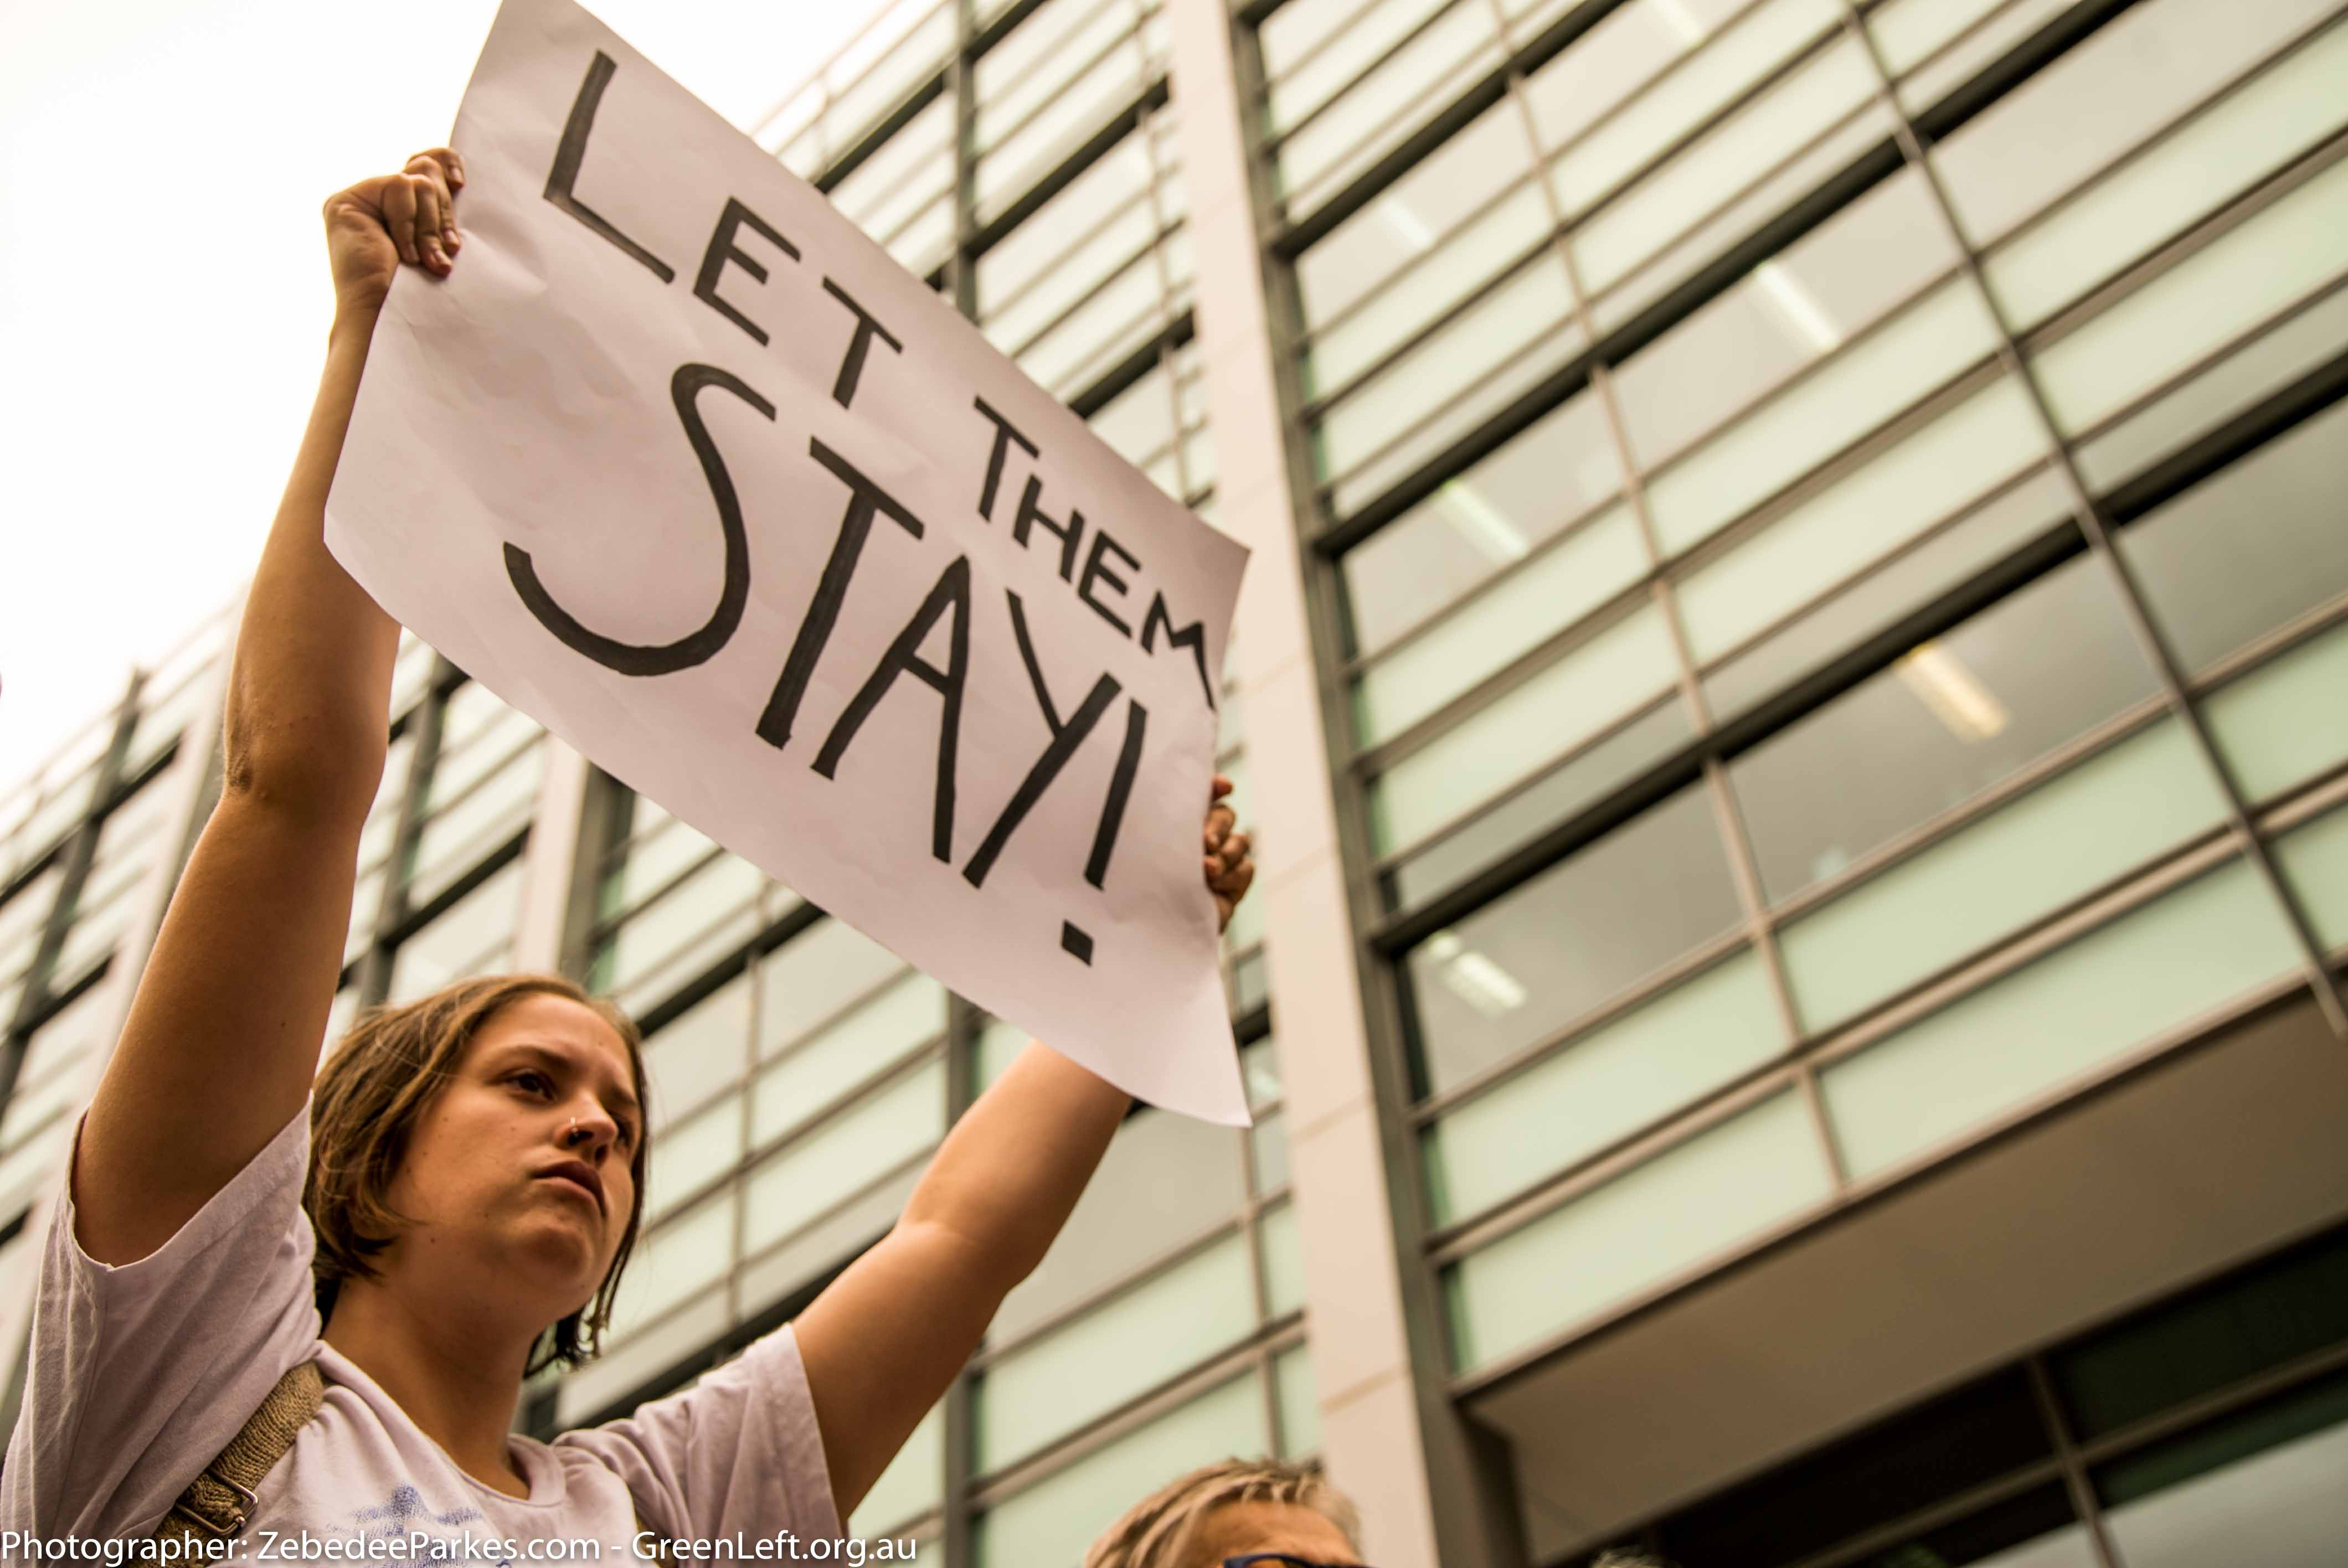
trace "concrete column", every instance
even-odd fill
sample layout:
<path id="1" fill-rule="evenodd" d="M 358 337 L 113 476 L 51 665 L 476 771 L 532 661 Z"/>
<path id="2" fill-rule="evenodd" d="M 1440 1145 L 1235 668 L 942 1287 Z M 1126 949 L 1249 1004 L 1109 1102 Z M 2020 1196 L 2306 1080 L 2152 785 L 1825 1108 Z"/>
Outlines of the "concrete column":
<path id="1" fill-rule="evenodd" d="M 1364 1512 L 1365 1556 L 1384 1568 L 1435 1568 L 1437 1533 L 1403 1296 L 1331 777 L 1323 696 L 1308 630 L 1303 574 L 1268 322 L 1262 252 L 1253 213 L 1227 0 L 1175 0 L 1169 6 L 1176 110 L 1196 271 L 1197 320 L 1218 460 L 1217 522 L 1254 551 L 1239 604 L 1231 654 L 1248 746 L 1259 876 L 1306 1287 L 1306 1310 L 1328 1470 Z"/>
<path id="2" fill-rule="evenodd" d="M 572 884 L 592 767 L 582 755 L 553 734 L 546 736 L 547 760 L 530 834 L 524 849 L 523 885 L 520 899 L 512 966 L 514 972 L 551 973 L 561 968 Z M 595 867 L 575 868 L 592 877 Z"/>

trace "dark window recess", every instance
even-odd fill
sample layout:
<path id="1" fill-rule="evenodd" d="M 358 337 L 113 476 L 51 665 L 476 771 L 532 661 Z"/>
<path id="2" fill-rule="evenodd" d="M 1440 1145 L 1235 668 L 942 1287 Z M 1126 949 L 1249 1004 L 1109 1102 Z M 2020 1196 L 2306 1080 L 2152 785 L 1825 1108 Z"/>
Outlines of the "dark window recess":
<path id="1" fill-rule="evenodd" d="M 2051 1446 L 2024 1368 L 2011 1368 L 1874 1426 L 1703 1502 L 1663 1522 L 1659 1533 L 1664 1554 L 1684 1568 L 1770 1568 L 1804 1560 L 1838 1542 L 2051 1457 Z"/>
<path id="2" fill-rule="evenodd" d="M 1960 1568 L 2038 1539 L 2074 1524 L 2077 1517 L 2059 1480 L 2019 1494 L 1949 1524 L 1923 1532 L 1893 1548 L 1858 1559 L 1850 1568 Z"/>
<path id="3" fill-rule="evenodd" d="M 2348 1373 L 2340 1373 L 2218 1419 L 2099 1468 L 2092 1476 L 2098 1494 L 2106 1509 L 2117 1510 L 2133 1501 L 2348 1421 Z"/>
<path id="4" fill-rule="evenodd" d="M 2213 1391 L 2348 1340 L 2348 1229 L 2343 1229 L 2243 1273 L 2148 1310 L 2049 1358 L 2050 1370 L 2077 1440 L 2088 1441 Z"/>

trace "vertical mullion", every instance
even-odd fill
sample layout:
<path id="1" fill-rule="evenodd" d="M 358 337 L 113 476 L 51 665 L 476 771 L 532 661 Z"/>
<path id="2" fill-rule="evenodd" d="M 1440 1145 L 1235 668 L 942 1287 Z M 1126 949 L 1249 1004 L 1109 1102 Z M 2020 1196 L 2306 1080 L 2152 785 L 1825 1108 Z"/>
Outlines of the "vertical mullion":
<path id="1" fill-rule="evenodd" d="M 2034 1400 L 2062 1467 L 2065 1489 L 2075 1513 L 2085 1529 L 2099 1568 L 2124 1568 L 2111 1540 L 2084 1461 L 2071 1434 L 2042 1356 L 2033 1355 L 2025 1362 Z"/>
<path id="2" fill-rule="evenodd" d="M 1684 619 L 1663 565 L 1664 558 L 1610 365 L 1593 361 L 1590 373 L 1591 395 L 1598 400 L 1622 475 L 1622 496 L 1635 520 L 1648 563 L 1650 598 L 1663 620 L 1677 665 L 1679 693 L 1694 733 L 1709 735 L 1714 726 Z M 1748 944 L 1759 958 L 1787 1049 L 1794 1050 L 1803 1035 L 1747 830 L 1720 761 L 1707 754 L 1703 764 L 1704 784 L 1736 889 Z M 1601 341 L 1571 242 L 1570 225 L 1550 173 L 1549 150 L 1542 143 L 1521 73 L 1511 71 L 1507 85 L 1531 152 L 1534 177 L 1549 211 L 1557 255 L 1568 279 L 1576 322 L 1588 344 Z M 1811 1128 L 1838 1191 L 1849 1185 L 1849 1173 L 1828 1118 L 1813 1065 L 1799 1060 L 1793 1069 Z M 1506 47 L 1516 47 L 1498 0 L 1491 0 Z"/>
<path id="3" fill-rule="evenodd" d="M 92 774 L 80 814 L 57 859 L 61 874 L 43 920 L 41 936 L 28 958 L 13 1018 L 4 1020 L 5 1049 L 0 1051 L 0 1109 L 12 1096 L 31 1037 L 25 1026 L 50 995 L 51 969 L 60 953 L 93 865 L 106 808 L 120 786 L 122 770 L 138 723 L 143 673 L 134 671 L 117 710 L 113 733 Z"/>
<path id="4" fill-rule="evenodd" d="M 951 139 L 953 176 L 951 189 L 953 244 L 947 263 L 947 295 L 964 318 L 975 321 L 979 313 L 973 242 L 977 228 L 975 182 L 977 151 L 974 34 L 974 0 L 955 0 L 954 48 L 947 65 L 945 90 L 952 97 L 954 129 Z"/>
<path id="5" fill-rule="evenodd" d="M 970 1500 L 975 1467 L 974 1375 L 967 1365 L 958 1370 L 944 1397 L 942 1420 L 942 1542 L 948 1568 L 967 1568 L 974 1561 L 973 1521 Z M 946 1052 L 947 1132 L 981 1093 L 976 1069 L 976 1052 L 984 1018 L 983 1011 L 958 993 L 949 992 Z"/>
<path id="6" fill-rule="evenodd" d="M 436 651 L 425 697 L 413 711 L 414 737 L 407 776 L 402 789 L 396 824 L 387 852 L 381 897 L 356 980 L 362 1007 L 381 1003 L 387 994 L 392 976 L 392 953 L 385 944 L 384 936 L 409 915 L 408 865 L 420 838 L 425 803 L 438 760 L 447 707 L 456 689 L 448 683 L 457 668 Z"/>
<path id="7" fill-rule="evenodd" d="M 2023 354 L 2005 310 L 1987 283 L 1977 251 L 1962 225 L 1945 187 L 1893 87 L 1891 74 L 1853 0 L 1841 0 L 1844 30 L 1865 53 L 1876 74 L 1878 100 L 1894 116 L 1894 134 L 1906 161 L 1918 171 L 1980 302 L 1996 328 L 1998 360 L 2024 390 L 2051 449 L 2079 527 L 2116 590 L 2130 630 L 2151 665 L 2168 707 L 2193 741 L 2222 793 L 2230 835 L 2283 912 L 2319 1009 L 2337 1039 L 2348 1040 L 2348 1007 L 2306 910 L 2275 864 L 2269 846 L 2253 824 L 2240 784 L 2209 733 L 2206 720 L 2190 695 L 2175 653 L 2151 616 L 2133 570 L 2115 546 L 2111 523 L 2078 469 L 2072 443 L 2063 433 L 2032 366 Z"/>

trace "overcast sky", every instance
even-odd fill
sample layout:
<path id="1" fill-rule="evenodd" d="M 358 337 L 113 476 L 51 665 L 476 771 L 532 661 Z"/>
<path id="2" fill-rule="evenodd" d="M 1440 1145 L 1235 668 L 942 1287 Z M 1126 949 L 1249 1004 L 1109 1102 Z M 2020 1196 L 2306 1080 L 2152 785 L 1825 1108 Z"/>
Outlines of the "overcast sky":
<path id="1" fill-rule="evenodd" d="M 332 307 L 318 211 L 326 194 L 447 138 L 496 0 L 407 0 L 387 6 L 302 0 L 111 0 L 102 5 L 0 0 L 0 798 L 91 717 L 118 700 L 134 663 L 152 663 L 232 595 L 254 565 L 314 392 Z M 821 66 L 877 7 L 872 0 L 597 0 L 589 7 L 686 87 L 746 129 Z"/>

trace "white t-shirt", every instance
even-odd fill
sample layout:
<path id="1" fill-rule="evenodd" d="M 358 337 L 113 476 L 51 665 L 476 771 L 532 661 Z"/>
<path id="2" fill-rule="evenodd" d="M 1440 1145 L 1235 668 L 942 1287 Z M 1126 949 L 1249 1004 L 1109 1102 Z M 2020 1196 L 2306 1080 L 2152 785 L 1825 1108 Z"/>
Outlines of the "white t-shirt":
<path id="1" fill-rule="evenodd" d="M 164 1245 L 139 1262 L 114 1268 L 90 1259 L 77 1244 L 70 1191 L 61 1199 L 41 1267 L 27 1383 L 0 1482 L 0 1531 L 94 1539 L 149 1536 L 185 1488 L 226 1446 L 286 1370 L 314 1358 L 324 1378 L 324 1403 L 261 1485 L 247 1542 L 265 1531 L 318 1538 L 428 1537 L 425 1560 L 479 1561 L 479 1542 L 599 1539 L 602 1562 L 629 1562 L 639 1507 L 645 1524 L 679 1540 L 795 1532 L 801 1542 L 839 1534 L 808 1387 L 791 1332 L 778 1329 L 689 1389 L 600 1428 L 561 1434 L 551 1446 L 516 1436 L 509 1450 L 530 1493 L 513 1499 L 468 1476 L 359 1368 L 322 1341 L 310 1268 L 315 1239 L 300 1201 L 308 1163 L 307 1107 Z"/>

